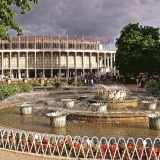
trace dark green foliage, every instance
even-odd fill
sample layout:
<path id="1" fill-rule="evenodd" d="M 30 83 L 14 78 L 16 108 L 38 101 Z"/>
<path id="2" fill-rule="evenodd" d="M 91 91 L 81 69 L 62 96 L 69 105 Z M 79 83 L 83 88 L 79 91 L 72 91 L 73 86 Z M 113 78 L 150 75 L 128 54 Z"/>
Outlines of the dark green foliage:
<path id="1" fill-rule="evenodd" d="M 56 88 L 64 86 L 67 86 L 67 83 L 65 82 L 55 82 L 54 85 Z"/>
<path id="2" fill-rule="evenodd" d="M 145 87 L 146 91 L 150 94 L 155 95 L 160 95 L 160 83 L 154 82 L 148 82 Z"/>
<path id="3" fill-rule="evenodd" d="M 33 86 L 40 86 L 40 82 L 38 81 L 34 81 L 32 82 L 28 82 Z"/>
<path id="4" fill-rule="evenodd" d="M 86 84 L 83 82 L 73 82 L 72 85 L 75 86 L 84 86 Z"/>
<path id="5" fill-rule="evenodd" d="M 54 86 L 54 83 L 52 82 L 48 82 L 46 81 L 44 85 L 45 86 Z"/>
<path id="6" fill-rule="evenodd" d="M 5 40 L 10 40 L 10 38 L 7 32 L 9 27 L 12 29 L 16 30 L 18 34 L 16 35 L 22 35 L 24 34 L 22 28 L 15 22 L 15 18 L 17 15 L 14 9 L 10 6 L 15 5 L 20 8 L 21 8 L 21 14 L 25 14 L 32 9 L 32 7 L 30 3 L 31 1 L 36 4 L 37 4 L 39 0 L 0 0 L 0 32 L 0 39 Z"/>
<path id="7" fill-rule="evenodd" d="M 117 49 L 116 54 L 116 60 L 115 64 L 120 73 L 121 74 L 125 76 L 130 75 L 137 76 L 138 73 L 143 72 L 147 72 L 152 75 L 152 74 L 155 69 L 159 69 L 160 71 L 160 64 L 159 66 L 160 60 L 160 52 L 159 33 L 159 29 L 154 27 L 146 26 L 143 27 L 138 24 L 129 24 L 122 29 L 120 37 L 116 39 L 116 45 Z"/>

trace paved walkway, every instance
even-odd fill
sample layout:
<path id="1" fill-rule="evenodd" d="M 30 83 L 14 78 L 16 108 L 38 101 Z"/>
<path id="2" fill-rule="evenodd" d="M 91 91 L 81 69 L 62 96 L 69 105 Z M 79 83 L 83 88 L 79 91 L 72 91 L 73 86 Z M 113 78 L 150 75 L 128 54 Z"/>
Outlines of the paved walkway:
<path id="1" fill-rule="evenodd" d="M 138 90 L 138 89 L 136 84 L 124 84 L 125 86 L 131 90 Z"/>
<path id="2" fill-rule="evenodd" d="M 75 158 L 60 157 L 56 156 L 58 157 L 54 156 L 40 155 L 37 154 L 31 153 L 30 153 L 15 151 L 6 149 L 0 148 L 0 160 L 78 160 Z M 80 160 L 82 159 L 77 159 Z M 87 160 L 89 160 L 88 158 Z"/>

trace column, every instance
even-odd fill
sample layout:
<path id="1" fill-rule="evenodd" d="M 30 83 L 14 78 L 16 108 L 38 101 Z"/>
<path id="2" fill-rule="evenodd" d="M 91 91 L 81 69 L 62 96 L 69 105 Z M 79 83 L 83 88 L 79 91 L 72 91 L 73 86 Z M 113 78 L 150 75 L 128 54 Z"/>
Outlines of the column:
<path id="1" fill-rule="evenodd" d="M 104 66 L 106 72 L 106 53 L 104 53 Z"/>
<path id="2" fill-rule="evenodd" d="M 112 52 L 111 55 L 110 59 L 111 67 L 111 74 L 113 71 L 113 63 Z"/>
<path id="3" fill-rule="evenodd" d="M 61 52 L 59 52 L 59 69 L 60 79 L 61 77 Z"/>
<path id="4" fill-rule="evenodd" d="M 116 71 L 115 60 L 115 53 L 114 55 L 114 76 Z"/>
<path id="5" fill-rule="evenodd" d="M 84 67 L 82 70 L 83 77 L 84 79 Z"/>
<path id="6" fill-rule="evenodd" d="M 97 63 L 98 67 L 97 65 L 98 71 L 98 76 L 99 74 L 99 68 L 100 70 L 99 65 L 99 51 L 97 54 Z"/>
<path id="7" fill-rule="evenodd" d="M 107 56 L 107 62 L 108 70 L 109 72 L 110 65 L 109 60 L 109 56 Z"/>
<path id="8" fill-rule="evenodd" d="M 69 78 L 69 52 L 67 52 L 67 73 L 66 77 Z"/>
<path id="9" fill-rule="evenodd" d="M 83 78 L 84 76 L 84 70 L 85 72 L 84 65 L 84 52 L 82 52 L 82 64 L 83 74 Z"/>
<path id="10" fill-rule="evenodd" d="M 89 59 L 90 63 L 90 73 L 92 73 L 92 61 L 91 60 L 92 56 L 92 52 L 90 52 L 90 58 L 89 56 L 90 61 Z"/>
<path id="11" fill-rule="evenodd" d="M 77 77 L 77 66 L 76 62 L 77 52 L 75 51 L 74 63 L 75 73 L 75 77 Z"/>
<path id="12" fill-rule="evenodd" d="M 27 74 L 27 78 L 29 78 L 28 65 L 28 52 L 26 52 L 26 64 Z"/>
<path id="13" fill-rule="evenodd" d="M 11 63 L 12 65 L 11 59 L 12 53 L 10 51 L 10 56 L 9 60 L 10 66 L 9 65 L 10 73 L 10 79 L 12 75 L 11 71 L 12 73 L 11 66 L 12 66 Z"/>
<path id="14" fill-rule="evenodd" d="M 84 52 L 82 52 L 82 63 L 83 73 L 84 75 Z"/>
<path id="15" fill-rule="evenodd" d="M 44 63 L 44 51 L 43 54 L 43 74 L 45 78 L 45 74 Z"/>
<path id="16" fill-rule="evenodd" d="M 36 52 L 34 53 L 35 55 L 35 78 L 37 78 L 37 74 L 36 65 Z"/>
<path id="17" fill-rule="evenodd" d="M 53 52 L 51 52 L 51 78 L 53 78 L 54 77 L 53 72 Z"/>
<path id="18" fill-rule="evenodd" d="M 20 62 L 19 63 L 20 59 L 20 52 L 18 52 L 18 58 L 17 56 L 18 60 L 17 59 L 18 63 L 18 79 L 20 79 L 21 78 L 20 65 L 19 66 Z"/>

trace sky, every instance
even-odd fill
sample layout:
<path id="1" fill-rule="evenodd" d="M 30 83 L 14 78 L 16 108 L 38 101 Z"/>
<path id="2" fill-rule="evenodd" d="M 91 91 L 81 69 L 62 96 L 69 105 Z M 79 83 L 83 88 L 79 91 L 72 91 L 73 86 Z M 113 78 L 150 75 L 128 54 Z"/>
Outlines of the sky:
<path id="1" fill-rule="evenodd" d="M 39 4 L 33 4 L 32 7 L 34 8 L 25 15 L 20 15 L 20 9 L 14 6 L 13 7 L 17 13 L 16 21 L 24 30 L 25 35 L 32 36 L 37 35 L 42 36 L 44 33 L 44 36 L 49 36 L 52 34 L 53 37 L 65 37 L 74 38 L 75 36 L 80 39 L 84 36 L 84 39 L 89 39 L 96 40 L 96 37 L 102 43 L 104 39 L 106 45 L 106 49 L 110 49 L 108 42 L 109 39 L 111 39 L 111 46 L 114 51 L 115 47 L 116 38 L 120 38 L 120 33 L 123 28 L 130 23 L 138 23 L 143 26 L 147 26 L 160 27 L 160 0 L 39 0 Z M 12 30 L 9 30 L 9 34 L 12 34 L 12 36 L 16 36 L 16 32 Z"/>

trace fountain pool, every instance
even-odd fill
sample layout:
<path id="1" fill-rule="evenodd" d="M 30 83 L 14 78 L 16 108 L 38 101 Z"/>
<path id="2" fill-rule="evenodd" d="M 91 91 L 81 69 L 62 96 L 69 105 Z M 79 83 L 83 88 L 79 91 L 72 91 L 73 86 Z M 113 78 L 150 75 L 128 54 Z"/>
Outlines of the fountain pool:
<path id="1" fill-rule="evenodd" d="M 160 130 L 151 130 L 149 127 L 149 120 L 147 115 L 152 113 L 159 112 L 159 107 L 156 108 L 156 110 L 144 110 L 136 96 L 132 97 L 132 94 L 130 99 L 135 99 L 138 103 L 137 107 L 131 107 L 130 103 L 124 107 L 108 108 L 104 112 L 100 112 L 96 110 L 96 106 L 91 103 L 86 99 L 82 100 L 78 100 L 80 96 L 87 95 L 88 99 L 94 99 L 93 95 L 97 95 L 96 94 L 99 89 L 105 88 L 100 85 L 92 89 L 85 90 L 82 88 L 77 89 L 76 93 L 72 90 L 54 91 L 36 92 L 16 95 L 16 96 L 1 103 L 0 117 L 0 126 L 8 128 L 15 130 L 21 130 L 35 132 L 51 134 L 77 136 L 75 135 L 93 137 L 93 136 L 102 137 L 136 137 L 134 138 L 143 137 L 155 137 L 160 134 Z M 51 127 L 50 123 L 50 119 L 46 115 L 46 114 L 58 111 L 63 111 L 67 112 L 66 121 L 66 125 L 62 127 Z M 32 115 L 24 115 L 20 114 L 19 105 L 25 103 L 23 102 L 27 102 L 32 105 Z M 64 103 L 60 100 L 66 98 L 74 100 L 74 107 L 64 107 Z M 118 106 L 122 104 L 115 101 Z M 55 100 L 51 103 L 46 103 L 51 101 L 53 99 Z M 115 86 L 113 87 L 110 86 L 113 90 Z M 118 102 L 123 102 L 122 100 Z M 124 86 L 120 86 L 121 88 Z M 125 88 L 128 92 L 127 88 Z"/>

